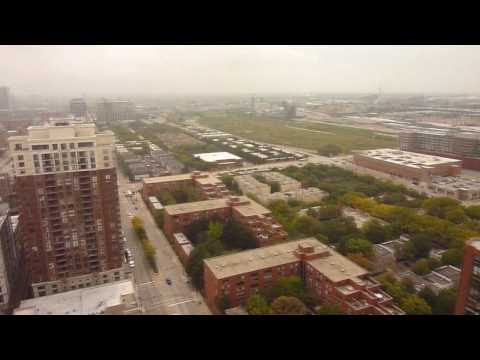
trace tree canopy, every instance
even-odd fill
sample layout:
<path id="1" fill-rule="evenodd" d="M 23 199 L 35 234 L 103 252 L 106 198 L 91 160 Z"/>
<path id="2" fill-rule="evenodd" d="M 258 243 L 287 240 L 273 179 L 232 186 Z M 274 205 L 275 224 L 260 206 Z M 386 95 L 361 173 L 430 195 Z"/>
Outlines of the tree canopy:
<path id="1" fill-rule="evenodd" d="M 304 315 L 308 314 L 308 310 L 301 300 L 295 297 L 281 296 L 272 302 L 271 308 L 272 310 L 272 314 L 279 315 Z"/>
<path id="2" fill-rule="evenodd" d="M 247 302 L 246 307 L 247 310 L 250 315 L 267 315 L 271 314 L 271 309 L 267 301 L 263 296 L 259 294 L 251 295 Z"/>

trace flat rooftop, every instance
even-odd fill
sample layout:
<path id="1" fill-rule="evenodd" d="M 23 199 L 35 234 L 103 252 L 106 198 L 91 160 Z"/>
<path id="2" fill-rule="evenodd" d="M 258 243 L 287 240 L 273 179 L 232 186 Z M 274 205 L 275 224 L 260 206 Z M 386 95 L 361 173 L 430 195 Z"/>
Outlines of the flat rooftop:
<path id="1" fill-rule="evenodd" d="M 130 280 L 123 280 L 97 286 L 84 288 L 37 298 L 23 300 L 18 308 L 14 311 L 14 315 L 90 315 L 102 313 L 106 308 L 122 304 L 122 297 L 131 294 L 135 293 L 133 282 Z"/>
<path id="2" fill-rule="evenodd" d="M 211 210 L 224 208 L 229 207 L 228 199 L 223 198 L 221 199 L 217 199 L 201 201 L 188 203 L 169 205 L 164 207 L 165 212 L 171 215 L 177 215 L 185 213 L 190 213 L 194 212 Z"/>
<path id="3" fill-rule="evenodd" d="M 211 153 L 205 153 L 195 154 L 194 157 L 198 158 L 206 162 L 215 162 L 229 160 L 242 160 L 242 158 L 227 152 L 213 152 Z"/>
<path id="4" fill-rule="evenodd" d="M 185 213 L 191 213 L 195 212 L 226 208 L 230 207 L 230 198 L 223 198 L 219 199 L 215 199 L 181 204 L 169 205 L 164 207 L 165 211 L 170 215 L 177 215 Z M 244 196 L 238 196 L 239 205 L 234 206 L 235 210 L 244 216 L 263 215 L 270 214 L 270 211 L 254 201 Z"/>
<path id="5" fill-rule="evenodd" d="M 314 238 L 306 238 L 300 240 L 282 243 L 281 244 L 244 251 L 238 253 L 205 259 L 204 262 L 218 279 L 228 278 L 233 276 L 301 261 L 294 253 L 298 248 L 300 244 L 314 246 L 314 252 L 327 255 L 316 259 L 306 260 L 306 262 L 332 281 L 337 282 L 350 278 L 362 276 L 369 272 L 353 262 L 334 251 Z"/>
<path id="6" fill-rule="evenodd" d="M 249 204 L 239 205 L 235 206 L 234 208 L 237 212 L 246 217 L 248 217 L 258 215 L 266 215 L 270 214 L 270 211 L 261 205 L 254 201 L 249 199 Z"/>
<path id="7" fill-rule="evenodd" d="M 146 184 L 151 184 L 167 182 L 171 182 L 184 180 L 184 181 L 192 179 L 191 174 L 177 174 L 179 175 L 175 175 L 156 177 L 152 177 L 143 179 L 143 183 Z"/>
<path id="8" fill-rule="evenodd" d="M 357 151 L 356 153 L 363 156 L 391 163 L 414 168 L 419 168 L 430 167 L 440 165 L 461 165 L 461 160 L 416 153 L 393 149 L 373 149 L 375 150 Z"/>

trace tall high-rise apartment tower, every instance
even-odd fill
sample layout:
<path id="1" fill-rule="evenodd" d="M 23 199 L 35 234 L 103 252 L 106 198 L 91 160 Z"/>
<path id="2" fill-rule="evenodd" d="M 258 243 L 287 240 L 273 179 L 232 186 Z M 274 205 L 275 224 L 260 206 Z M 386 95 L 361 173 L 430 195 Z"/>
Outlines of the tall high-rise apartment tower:
<path id="1" fill-rule="evenodd" d="M 480 315 L 480 238 L 473 238 L 466 242 L 464 249 L 464 256 L 462 269 L 459 286 L 457 302 L 455 309 L 455 314 Z"/>
<path id="2" fill-rule="evenodd" d="M 86 101 L 82 98 L 75 98 L 77 99 L 72 99 L 70 102 L 70 113 L 77 117 L 82 117 L 86 116 L 87 110 L 87 106 Z"/>
<path id="3" fill-rule="evenodd" d="M 129 276 L 122 259 L 121 227 L 117 181 L 113 149 L 113 132 L 97 133 L 94 124 L 63 121 L 56 121 L 40 126 L 30 126 L 26 136 L 13 136 L 8 139 L 12 159 L 19 212 L 19 226 L 23 227 L 21 241 L 24 249 L 26 266 L 31 276 L 34 297 L 120 280 Z"/>
<path id="4" fill-rule="evenodd" d="M 0 110 L 9 110 L 11 109 L 10 96 L 9 88 L 4 86 L 0 87 Z"/>

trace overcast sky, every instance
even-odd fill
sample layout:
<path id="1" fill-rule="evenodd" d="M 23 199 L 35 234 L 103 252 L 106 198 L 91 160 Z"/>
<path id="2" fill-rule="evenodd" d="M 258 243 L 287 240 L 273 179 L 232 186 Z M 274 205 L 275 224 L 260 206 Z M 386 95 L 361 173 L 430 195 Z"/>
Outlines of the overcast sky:
<path id="1" fill-rule="evenodd" d="M 411 92 L 418 93 L 480 93 L 480 46 L 0 46 L 0 85 L 10 86 L 12 93 L 26 94 L 79 96 L 83 94 L 218 94 L 287 92 L 291 93 L 320 92 L 377 92 L 380 86 L 385 93 Z"/>

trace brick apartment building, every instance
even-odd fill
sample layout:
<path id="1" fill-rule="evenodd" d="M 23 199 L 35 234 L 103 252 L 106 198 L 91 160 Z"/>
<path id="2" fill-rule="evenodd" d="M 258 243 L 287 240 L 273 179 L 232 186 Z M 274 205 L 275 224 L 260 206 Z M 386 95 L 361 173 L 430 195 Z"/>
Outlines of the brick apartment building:
<path id="1" fill-rule="evenodd" d="M 255 294 L 259 290 L 271 288 L 279 277 L 295 275 L 301 277 L 305 283 L 308 292 L 319 299 L 321 303 L 338 303 L 347 314 L 363 314 L 388 315 L 403 314 L 403 311 L 393 304 L 393 299 L 381 289 L 381 285 L 369 276 L 369 272 L 313 238 L 299 240 L 280 244 L 207 259 L 204 260 L 204 288 L 207 302 L 212 309 L 216 309 L 216 304 L 222 297 L 227 295 L 231 308 L 245 303 L 251 295 Z"/>
<path id="2" fill-rule="evenodd" d="M 461 273 L 457 301 L 455 309 L 455 314 L 461 315 L 465 314 L 472 315 L 480 315 L 480 238 L 472 238 L 465 244 L 464 251 L 463 267 Z"/>
<path id="3" fill-rule="evenodd" d="M 194 187 L 199 193 L 202 199 L 206 200 L 222 198 L 228 196 L 230 193 L 222 181 L 215 176 L 209 173 L 202 173 L 198 171 L 187 174 L 182 174 L 169 176 L 146 178 L 142 180 L 142 195 L 146 202 L 150 196 L 155 196 L 161 192 L 171 192 L 189 186 Z"/>
<path id="4" fill-rule="evenodd" d="M 464 169 L 480 170 L 480 138 L 475 134 L 460 132 L 452 132 L 448 133 L 431 131 L 420 132 L 416 131 L 404 131 L 399 134 L 399 145 L 401 150 L 409 151 L 451 158 L 461 160 Z"/>
<path id="5" fill-rule="evenodd" d="M 259 204 L 248 198 L 243 196 L 236 197 L 230 196 L 231 197 L 165 206 L 164 211 L 164 231 L 167 237 L 172 240 L 175 233 L 184 233 L 189 225 L 196 221 L 203 219 L 210 220 L 214 219 L 225 222 L 232 218 L 236 220 L 254 235 L 258 246 L 265 246 L 284 241 L 287 239 L 287 234 L 281 225 L 271 216 L 270 211 Z"/>
<path id="6" fill-rule="evenodd" d="M 8 311 L 11 306 L 11 295 L 15 285 L 16 275 L 18 271 L 18 259 L 13 230 L 9 215 L 0 216 L 0 314 L 8 312 Z"/>
<path id="7" fill-rule="evenodd" d="M 354 154 L 353 161 L 355 165 L 397 176 L 413 180 L 422 181 L 428 180 L 432 176 L 458 176 L 461 172 L 461 161 L 459 160 L 434 156 L 415 153 L 392 149 L 374 149 L 376 150 L 356 151 Z"/>
<path id="8" fill-rule="evenodd" d="M 78 123 L 63 121 L 56 121 L 40 126 L 30 126 L 26 136 L 13 136 L 8 139 L 10 152 L 14 166 L 15 184 L 19 213 L 19 225 L 22 235 L 20 240 L 25 253 L 25 265 L 31 277 L 34 297 L 100 284 L 125 278 L 128 274 L 123 263 L 119 206 L 115 160 L 113 156 L 113 132 L 97 133 L 93 123 Z"/>

